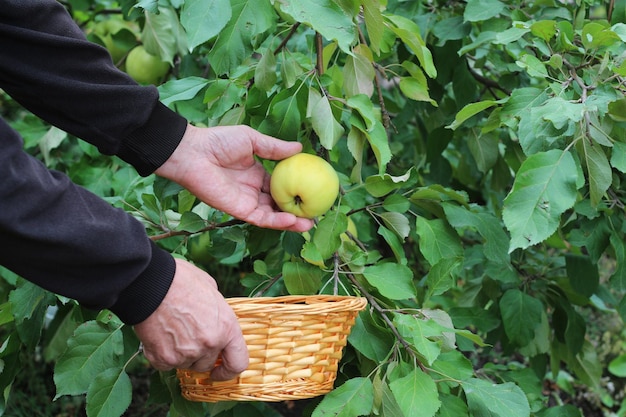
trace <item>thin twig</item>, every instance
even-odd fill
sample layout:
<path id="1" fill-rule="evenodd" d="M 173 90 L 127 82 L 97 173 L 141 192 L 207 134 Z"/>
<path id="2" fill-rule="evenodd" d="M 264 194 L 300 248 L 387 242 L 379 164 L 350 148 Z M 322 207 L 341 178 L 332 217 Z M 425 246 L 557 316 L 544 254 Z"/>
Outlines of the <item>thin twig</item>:
<path id="1" fill-rule="evenodd" d="M 164 233 L 158 235 L 150 236 L 151 241 L 156 241 L 176 236 L 189 236 L 195 234 L 218 229 L 232 226 L 236 225 L 245 224 L 240 220 L 234 219 L 225 222 L 219 223 L 211 223 L 205 227 L 197 231 L 193 232 L 182 230 L 169 230 Z"/>
<path id="2" fill-rule="evenodd" d="M 362 295 L 365 296 L 369 303 L 381 316 L 396 338 L 402 345 L 407 352 L 416 362 L 423 371 L 426 371 L 426 369 L 417 356 L 412 347 L 399 332 L 391 320 L 387 315 L 385 311 L 371 294 L 357 280 L 352 273 L 347 273 L 347 276 L 352 283 L 357 287 Z"/>
<path id="3" fill-rule="evenodd" d="M 282 273 L 280 274 L 270 280 L 267 285 L 266 285 L 254 294 L 253 297 L 260 297 L 270 288 L 278 281 L 282 278 Z"/>
<path id="4" fill-rule="evenodd" d="M 300 22 L 296 22 L 291 28 L 291 29 L 287 36 L 285 37 L 274 51 L 274 55 L 277 55 L 286 45 L 295 33 L 300 25 Z"/>

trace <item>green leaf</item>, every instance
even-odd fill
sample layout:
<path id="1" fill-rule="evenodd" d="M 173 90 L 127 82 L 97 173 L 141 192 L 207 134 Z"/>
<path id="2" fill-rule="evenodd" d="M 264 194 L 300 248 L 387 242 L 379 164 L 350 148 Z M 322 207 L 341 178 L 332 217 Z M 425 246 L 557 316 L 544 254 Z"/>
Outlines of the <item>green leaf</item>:
<path id="1" fill-rule="evenodd" d="M 582 31 L 581 38 L 583 45 L 586 49 L 591 50 L 610 46 L 621 41 L 619 36 L 612 30 L 603 24 L 596 22 L 590 22 L 585 24 Z"/>
<path id="2" fill-rule="evenodd" d="M 608 108 L 609 112 L 609 117 L 615 121 L 622 122 L 626 122 L 626 98 L 614 101 L 610 103 Z"/>
<path id="3" fill-rule="evenodd" d="M 557 30 L 556 21 L 552 20 L 541 20 L 535 22 L 531 24 L 530 29 L 532 34 L 546 41 L 548 41 L 553 38 L 556 34 Z"/>
<path id="4" fill-rule="evenodd" d="M 420 27 L 412 20 L 403 16 L 391 14 L 384 15 L 391 22 L 388 26 L 416 56 L 421 66 L 430 78 L 435 78 L 437 75 L 437 70 L 433 61 L 432 55 L 421 35 Z"/>
<path id="5" fill-rule="evenodd" d="M 573 290 L 586 297 L 590 297 L 597 291 L 599 284 L 599 274 L 597 265 L 593 264 L 589 256 L 585 256 L 572 254 L 566 254 L 565 258 L 566 262 L 566 269 L 568 277 Z"/>
<path id="6" fill-rule="evenodd" d="M 426 79 L 421 80 L 411 77 L 401 77 L 398 85 L 403 94 L 412 100 L 428 102 L 434 106 L 438 106 L 437 102 L 431 98 L 429 94 L 428 85 Z"/>
<path id="7" fill-rule="evenodd" d="M 400 213 L 404 213 L 410 209 L 410 202 L 405 196 L 398 194 L 392 194 L 385 198 L 383 202 L 383 206 L 387 211 Z"/>
<path id="8" fill-rule="evenodd" d="M 561 360 L 565 362 L 570 370 L 574 373 L 579 380 L 583 383 L 594 389 L 600 389 L 600 382 L 604 367 L 598 357 L 597 348 L 587 340 L 585 340 L 581 351 L 577 353 L 573 353 L 566 345 L 554 340 L 552 346 L 552 350 L 551 354 L 554 356 L 553 360 Z"/>
<path id="9" fill-rule="evenodd" d="M 455 204 L 443 203 L 442 205 L 448 221 L 459 233 L 465 228 L 470 227 L 475 229 L 484 238 L 484 244 L 482 248 L 486 258 L 499 264 L 510 264 L 510 258 L 507 249 L 509 245 L 509 238 L 505 232 L 499 220 L 493 214 L 486 212 L 476 212 Z"/>
<path id="10" fill-rule="evenodd" d="M 275 85 L 277 81 L 276 68 L 276 57 L 272 50 L 269 48 L 264 52 L 255 69 L 254 78 L 254 82 L 255 86 L 264 91 L 270 91 Z"/>
<path id="11" fill-rule="evenodd" d="M 374 412 L 379 411 L 375 415 L 382 417 L 405 417 L 404 414 L 392 392 L 388 384 L 382 381 L 380 389 L 380 401 L 381 403 L 378 410 L 375 408 Z"/>
<path id="12" fill-rule="evenodd" d="M 316 294 L 320 287 L 323 273 L 324 272 L 317 267 L 306 263 L 298 262 L 285 262 L 282 268 L 283 280 L 290 295 L 309 295 Z"/>
<path id="13" fill-rule="evenodd" d="M 517 27 L 515 26 L 498 33 L 495 39 L 494 44 L 506 45 L 517 41 L 524 35 L 530 31 L 530 29 L 525 27 Z"/>
<path id="14" fill-rule="evenodd" d="M 226 25 L 232 16 L 232 10 L 229 0 L 186 0 L 183 5 L 180 15 L 180 22 L 185 29 L 190 50 L 194 49 L 198 46 L 217 36 Z"/>
<path id="15" fill-rule="evenodd" d="M 448 379 L 447 383 L 457 387 L 456 381 L 462 381 L 471 378 L 474 374 L 472 363 L 460 350 L 450 350 L 442 353 L 432 365 L 432 369 L 437 373 Z M 442 401 L 442 405 L 445 405 L 446 401 Z"/>
<path id="16" fill-rule="evenodd" d="M 618 377 L 622 378 L 626 377 L 626 354 L 621 354 L 621 355 L 611 360 L 608 366 L 608 369 L 610 373 Z"/>
<path id="17" fill-rule="evenodd" d="M 497 0 L 468 0 L 463 15 L 465 21 L 474 22 L 484 21 L 497 16 L 506 8 L 505 4 Z"/>
<path id="18" fill-rule="evenodd" d="M 300 88 L 300 85 L 294 85 L 292 88 L 283 90 L 272 98 L 267 116 L 259 126 L 259 130 L 263 133 L 285 140 L 295 140 L 298 136 L 301 125 L 303 113 L 301 108 L 306 102 L 306 92 L 304 88 Z"/>
<path id="19" fill-rule="evenodd" d="M 455 119 L 450 125 L 446 126 L 448 128 L 454 130 L 460 126 L 467 120 L 481 112 L 497 104 L 499 102 L 492 100 L 486 100 L 479 102 L 471 103 L 466 105 L 456 114 Z"/>
<path id="20" fill-rule="evenodd" d="M 88 417 L 118 417 L 122 415 L 130 405 L 132 398 L 132 385 L 128 374 L 121 368 L 110 368 L 99 374 L 93 380 L 88 389 L 86 399 L 86 409 Z"/>
<path id="21" fill-rule="evenodd" d="M 346 231 L 348 223 L 347 216 L 343 213 L 336 211 L 327 213 L 324 217 L 320 219 L 315 229 L 315 232 L 313 236 L 313 242 L 324 260 L 331 257 L 341 244 L 341 239 L 340 235 Z"/>
<path id="22" fill-rule="evenodd" d="M 295 21 L 300 22 L 312 28 L 328 40 L 336 41 L 341 49 L 347 54 L 351 54 L 350 47 L 355 42 L 357 33 L 356 28 L 350 17 L 341 8 L 335 1 L 329 0 L 293 0 L 288 2 L 281 1 L 276 3 L 282 11 L 292 17 Z"/>
<path id="23" fill-rule="evenodd" d="M 430 417 L 434 416 L 441 406 L 441 402 L 439 398 L 437 387 L 433 379 L 419 368 L 415 368 L 407 375 L 401 378 L 391 381 L 389 385 L 392 392 L 405 417 Z"/>
<path id="24" fill-rule="evenodd" d="M 373 385 L 369 378 L 358 377 L 349 380 L 326 395 L 312 413 L 312 417 L 324 417 L 328 416 L 339 417 L 354 417 L 358 416 L 369 415 L 373 406 Z"/>
<path id="25" fill-rule="evenodd" d="M 191 233 L 195 233 L 201 231 L 206 225 L 206 221 L 197 214 L 191 211 L 183 212 L 181 217 L 180 222 L 176 228 L 176 230 L 182 231 L 186 231 Z"/>
<path id="26" fill-rule="evenodd" d="M 602 147 L 598 145 L 593 145 L 585 138 L 578 142 L 577 149 L 585 167 L 586 167 L 588 180 L 591 204 L 594 208 L 601 202 L 605 194 L 612 182 L 612 170 L 606 155 Z"/>
<path id="27" fill-rule="evenodd" d="M 403 243 L 398 236 L 398 235 L 383 226 L 380 226 L 377 231 L 378 234 L 383 237 L 386 242 L 394 254 L 396 259 L 396 262 L 402 265 L 406 265 L 407 261 L 404 251 Z"/>
<path id="28" fill-rule="evenodd" d="M 347 56 L 345 64 L 343 68 L 344 81 L 344 85 L 343 85 L 346 97 L 350 97 L 362 94 L 370 98 L 374 91 L 374 86 L 373 82 L 375 75 L 375 71 L 371 61 L 364 55 L 355 50 L 355 53 Z"/>
<path id="29" fill-rule="evenodd" d="M 380 51 L 380 46 L 383 42 L 384 31 L 385 27 L 383 16 L 381 10 L 380 0 L 365 0 L 362 2 L 363 14 L 366 28 L 369 39 L 370 46 L 374 52 L 378 54 Z"/>
<path id="30" fill-rule="evenodd" d="M 9 295 L 9 299 L 11 308 L 10 310 L 18 326 L 27 320 L 38 316 L 38 310 L 45 309 L 54 303 L 56 299 L 53 294 L 30 282 L 31 281 L 20 280 L 16 288 L 11 291 Z"/>
<path id="31" fill-rule="evenodd" d="M 462 382 L 463 389 L 466 395 L 469 407 L 474 416 L 505 417 L 528 417 L 530 414 L 530 407 L 527 399 L 524 393 L 518 386 L 511 382 L 500 384 L 496 384 L 485 380 L 474 378 Z"/>
<path id="32" fill-rule="evenodd" d="M 79 395 L 87 392 L 90 384 L 96 376 L 110 368 L 116 368 L 120 366 L 120 359 L 124 350 L 122 332 L 120 328 L 112 330 L 94 321 L 88 321 L 79 326 L 67 343 L 67 349 L 59 359 L 55 366 L 54 379 L 57 391 L 55 399 L 65 395 Z"/>
<path id="33" fill-rule="evenodd" d="M 571 208 L 576 200 L 576 185 L 578 174 L 572 155 L 568 151 L 553 150 L 533 155 L 526 159 L 518 171 L 512 189 L 504 201 L 503 219 L 507 228 L 511 233 L 510 252 L 517 248 L 524 249 L 546 239 L 554 233 L 560 221 L 560 217 L 567 209 Z"/>
<path id="34" fill-rule="evenodd" d="M 468 146 L 478 168 L 483 174 L 487 174 L 495 165 L 500 155 L 498 146 L 499 142 L 499 137 L 495 134 L 488 133 L 484 134 L 477 134 L 473 131 L 469 134 L 468 141 Z"/>
<path id="35" fill-rule="evenodd" d="M 505 292 L 499 303 L 505 331 L 509 339 L 514 343 L 521 347 L 525 346 L 531 342 L 534 338 L 535 330 L 541 324 L 542 320 L 543 304 L 539 300 L 516 289 L 512 289 Z"/>
<path id="36" fill-rule="evenodd" d="M 454 286 L 457 279 L 463 263 L 463 257 L 447 257 L 440 260 L 432 266 L 426 278 L 427 296 L 429 298 L 433 296 L 442 294 Z"/>
<path id="37" fill-rule="evenodd" d="M 389 330 L 381 325 L 375 323 L 371 314 L 363 313 L 357 316 L 355 323 L 348 338 L 351 345 L 364 356 L 377 362 L 382 362 L 387 358 L 393 347 L 395 339 Z"/>
<path id="38" fill-rule="evenodd" d="M 621 142 L 613 142 L 613 149 L 610 160 L 610 163 L 612 167 L 618 170 L 622 173 L 626 173 L 626 144 Z"/>
<path id="39" fill-rule="evenodd" d="M 462 399 L 457 396 L 450 394 L 441 393 L 440 397 L 442 405 L 438 413 L 438 417 L 456 417 L 465 416 L 469 415 L 467 404 Z"/>
<path id="40" fill-rule="evenodd" d="M 187 78 L 172 80 L 168 81 L 158 87 L 160 99 L 164 105 L 168 106 L 172 103 L 179 101 L 189 100 L 195 97 L 198 93 L 201 90 L 207 86 L 209 82 L 205 79 L 200 77 L 185 77 Z"/>
<path id="41" fill-rule="evenodd" d="M 40 342 L 41 337 L 44 324 L 44 319 L 48 306 L 53 305 L 56 300 L 55 295 L 28 281 L 20 280 L 17 287 L 9 293 L 10 308 L 8 312 L 12 314 L 14 318 L 20 340 L 25 344 L 28 349 L 34 349 Z"/>
<path id="42" fill-rule="evenodd" d="M 529 76 L 534 77 L 540 78 L 544 78 L 548 77 L 548 73 L 545 64 L 533 55 L 531 54 L 526 54 L 521 57 L 516 63 L 517 65 L 526 70 Z"/>
<path id="43" fill-rule="evenodd" d="M 380 214 L 380 217 L 383 221 L 386 227 L 390 230 L 397 234 L 400 239 L 404 240 L 409 236 L 410 230 L 409 219 L 404 215 L 400 213 L 394 212 L 385 212 Z"/>
<path id="44" fill-rule="evenodd" d="M 311 126 L 318 136 L 321 145 L 330 150 L 335 146 L 345 131 L 343 127 L 335 118 L 329 101 L 326 95 L 321 95 L 320 99 L 316 102 L 310 110 Z"/>
<path id="45" fill-rule="evenodd" d="M 383 175 L 386 170 L 386 166 L 391 160 L 392 155 L 386 131 L 375 111 L 372 103 L 367 96 L 361 94 L 348 98 L 347 105 L 354 110 L 350 119 L 351 126 L 363 132 L 376 157 L 379 167 L 378 174 Z"/>
<path id="46" fill-rule="evenodd" d="M 537 412 L 537 417 L 584 417 L 581 412 L 579 408 L 571 404 L 566 405 L 554 406 L 545 409 L 538 413 Z"/>
<path id="47" fill-rule="evenodd" d="M 377 288 L 380 293 L 384 296 L 394 300 L 400 300 L 412 298 L 416 296 L 416 289 L 413 282 L 413 273 L 410 268 L 404 265 L 393 263 L 384 263 L 366 267 L 363 271 L 364 276 L 370 284 Z"/>
<path id="48" fill-rule="evenodd" d="M 325 260 L 326 260 L 320 252 L 317 246 L 312 242 L 305 242 L 302 246 L 302 248 L 300 252 L 300 256 L 309 263 L 317 266 L 320 268 L 325 268 Z"/>
<path id="49" fill-rule="evenodd" d="M 615 254 L 616 264 L 615 270 L 610 278 L 610 283 L 612 288 L 617 291 L 622 292 L 626 290 L 626 245 L 623 240 L 622 237 L 616 234 L 611 234 L 609 240 Z"/>
<path id="50" fill-rule="evenodd" d="M 187 52 L 186 38 L 179 22 L 177 12 L 171 7 L 163 7 L 159 6 L 158 13 L 145 12 L 145 21 L 141 35 L 141 39 L 146 51 L 161 58 L 162 61 L 172 64 L 177 53 Z"/>
<path id="51" fill-rule="evenodd" d="M 397 189 L 401 188 L 407 184 L 412 178 L 414 171 L 411 169 L 404 174 L 399 176 L 394 176 L 387 174 L 372 175 L 366 178 L 365 185 L 366 190 L 374 197 L 382 197 Z"/>
<path id="52" fill-rule="evenodd" d="M 441 342 L 442 334 L 441 327 L 431 320 L 423 320 L 413 316 L 405 314 L 395 314 L 393 321 L 398 331 L 403 338 L 408 341 L 417 352 L 424 362 L 431 366 L 441 353 Z"/>
<path id="53" fill-rule="evenodd" d="M 539 106 L 547 100 L 548 100 L 548 96 L 545 90 L 532 87 L 523 87 L 515 90 L 511 93 L 511 95 L 503 106 L 500 114 L 500 118 L 504 124 L 510 127 L 517 126 L 519 120 L 524 114 L 528 114 L 531 110 Z"/>
<path id="54" fill-rule="evenodd" d="M 435 265 L 441 260 L 447 258 L 461 258 L 463 255 L 463 249 L 458 234 L 452 229 L 448 223 L 440 219 L 428 220 L 420 216 L 416 216 L 416 232 L 419 238 L 419 247 L 420 251 L 424 257 L 431 265 Z"/>
<path id="55" fill-rule="evenodd" d="M 230 0 L 232 16 L 225 27 L 221 30 L 208 56 L 211 66 L 218 75 L 227 74 L 234 70 L 247 58 L 253 53 L 253 40 L 258 41 L 255 37 L 259 36 L 273 27 L 275 23 L 276 15 L 272 6 L 268 0 Z"/>

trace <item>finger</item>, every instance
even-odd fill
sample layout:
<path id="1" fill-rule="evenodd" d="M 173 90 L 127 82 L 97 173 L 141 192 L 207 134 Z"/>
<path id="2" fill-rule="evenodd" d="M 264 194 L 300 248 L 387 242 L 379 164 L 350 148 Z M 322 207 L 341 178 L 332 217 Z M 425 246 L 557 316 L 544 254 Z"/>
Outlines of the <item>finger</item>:
<path id="1" fill-rule="evenodd" d="M 213 355 L 210 355 L 199 359 L 188 366 L 187 369 L 190 369 L 194 371 L 200 372 L 204 372 L 211 371 L 215 366 L 217 359 L 217 357 Z"/>
<path id="2" fill-rule="evenodd" d="M 303 232 L 312 228 L 314 224 L 313 220 L 298 217 L 290 213 L 269 211 L 258 209 L 254 211 L 244 220 L 249 223 L 260 227 L 281 230 L 285 230 L 297 232 Z"/>
<path id="3" fill-rule="evenodd" d="M 264 159 L 281 160 L 298 153 L 302 151 L 302 144 L 296 141 L 285 141 L 266 135 L 259 133 L 252 136 L 252 141 L 255 154 Z"/>
<path id="4" fill-rule="evenodd" d="M 249 362 L 249 353 L 242 335 L 234 339 L 222 352 L 222 362 L 211 371 L 211 379 L 218 381 L 223 381 L 232 379 L 248 368 Z"/>

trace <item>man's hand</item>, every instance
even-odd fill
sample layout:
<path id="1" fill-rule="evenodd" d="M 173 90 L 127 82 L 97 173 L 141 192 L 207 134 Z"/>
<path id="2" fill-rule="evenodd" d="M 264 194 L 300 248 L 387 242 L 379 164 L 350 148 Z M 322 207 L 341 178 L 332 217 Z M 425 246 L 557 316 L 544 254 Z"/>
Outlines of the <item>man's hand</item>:
<path id="1" fill-rule="evenodd" d="M 256 159 L 255 155 L 265 159 L 278 160 L 286 158 L 301 151 L 301 143 L 284 141 L 262 134 L 247 126 L 224 126 L 208 128 L 199 128 L 189 125 L 179 146 L 166 162 L 157 170 L 156 174 L 177 182 L 210 206 L 256 226 L 302 232 L 314 226 L 312 220 L 301 218 L 278 210 L 269 193 L 270 176 Z"/>
<path id="2" fill-rule="evenodd" d="M 167 370 L 175 368 L 189 369 L 201 372 L 210 370 L 212 380 L 225 380 L 232 379 L 247 368 L 249 359 L 248 352 L 239 324 L 233 311 L 219 292 L 214 279 L 200 269 L 185 261 L 176 258 L 176 272 L 172 284 L 161 305 L 144 321 L 134 326 L 134 330 L 143 344 L 144 354 L 156 370 Z M 214 367 L 219 354 L 222 358 L 221 365 Z"/>

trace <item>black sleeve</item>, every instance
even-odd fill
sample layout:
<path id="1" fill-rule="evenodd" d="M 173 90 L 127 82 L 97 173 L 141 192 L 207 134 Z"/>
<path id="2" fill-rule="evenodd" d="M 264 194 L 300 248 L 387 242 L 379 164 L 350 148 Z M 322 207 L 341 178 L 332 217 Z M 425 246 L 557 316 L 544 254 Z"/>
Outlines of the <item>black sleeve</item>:
<path id="1" fill-rule="evenodd" d="M 75 299 L 90 308 L 109 308 L 127 323 L 135 324 L 147 318 L 160 303 L 169 288 L 175 271 L 175 264 L 171 255 L 156 246 L 146 236 L 143 225 L 122 210 L 114 208 L 95 195 L 74 184 L 63 174 L 49 170 L 38 161 L 24 152 L 21 137 L 0 119 L 0 263 L 42 287 Z M 87 41 L 64 8 L 56 0 L 4 0 L 0 9 L 0 87 L 27 108 L 48 122 L 97 146 L 102 153 L 117 155 L 134 166 L 141 175 L 148 175 L 161 165 L 178 145 L 186 127 L 185 120 L 159 103 L 157 88 L 140 86 L 113 65 L 106 50 Z"/>
<path id="2" fill-rule="evenodd" d="M 186 127 L 186 120 L 161 104 L 158 99 L 158 92 L 154 86 L 139 86 L 128 76 L 114 66 L 106 49 L 88 41 L 62 5 L 54 0 L 4 0 L 0 9 L 0 87 L 25 107 L 46 121 L 97 146 L 102 153 L 118 156 L 131 164 L 143 175 L 150 174 L 169 157 L 178 144 Z"/>

